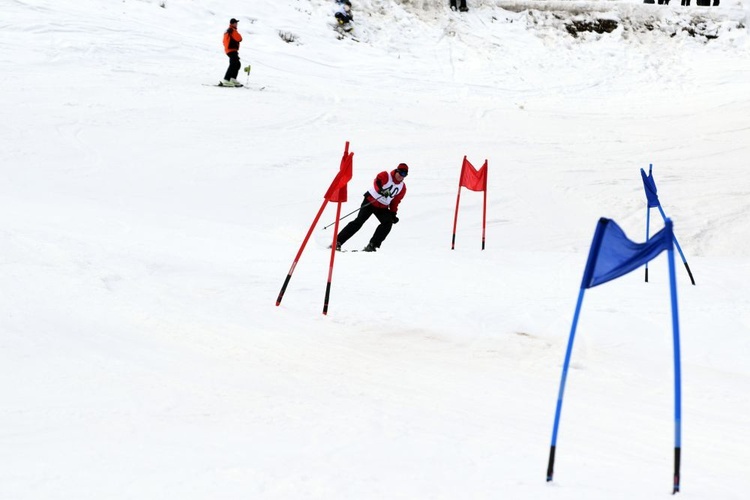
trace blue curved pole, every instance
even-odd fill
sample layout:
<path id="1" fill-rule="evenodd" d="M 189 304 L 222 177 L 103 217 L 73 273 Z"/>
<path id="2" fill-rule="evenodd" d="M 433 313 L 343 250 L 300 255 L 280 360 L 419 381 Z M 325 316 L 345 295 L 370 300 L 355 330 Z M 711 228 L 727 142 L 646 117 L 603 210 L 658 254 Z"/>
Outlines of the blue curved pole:
<path id="1" fill-rule="evenodd" d="M 681 437 L 681 372 L 680 349 L 679 323 L 674 252 L 671 247 L 668 251 L 672 319 L 673 327 L 674 365 L 675 389 L 674 403 L 675 407 L 674 411 L 675 415 L 675 438 L 674 461 L 673 494 L 679 492 L 680 486 Z"/>
<path id="2" fill-rule="evenodd" d="M 553 481 L 553 473 L 557 438 L 565 386 L 571 357 L 576 330 L 584 295 L 585 288 L 581 287 L 578 298 L 570 333 L 564 361 L 559 389 L 551 443 L 547 474 L 547 482 Z"/>
<path id="3" fill-rule="evenodd" d="M 650 235 L 650 207 L 647 202 L 646 235 L 646 242 L 648 242 Z M 646 262 L 645 267 L 645 282 L 648 282 L 648 262 Z M 652 163 L 649 166 L 649 177 L 652 173 Z"/>
<path id="4" fill-rule="evenodd" d="M 683 263 L 687 271 L 691 281 L 692 285 L 696 285 L 691 271 L 685 257 L 679 244 L 676 238 L 673 233 L 673 240 L 682 260 Z M 665 222 L 668 220 L 668 219 L 661 205 L 658 205 L 658 208 Z"/>
<path id="5" fill-rule="evenodd" d="M 650 207 L 647 206 L 647 213 L 646 236 L 646 240 L 647 242 L 649 238 L 650 216 Z M 648 262 L 646 262 L 645 267 L 645 282 L 648 282 Z"/>

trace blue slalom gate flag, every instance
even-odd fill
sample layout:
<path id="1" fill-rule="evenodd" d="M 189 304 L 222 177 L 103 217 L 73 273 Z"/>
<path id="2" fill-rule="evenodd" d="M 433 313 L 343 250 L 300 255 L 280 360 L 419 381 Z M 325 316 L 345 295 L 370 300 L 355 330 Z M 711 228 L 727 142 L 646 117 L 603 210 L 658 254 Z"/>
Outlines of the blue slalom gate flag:
<path id="1" fill-rule="evenodd" d="M 642 167 L 640 170 L 647 198 L 648 206 L 650 208 L 654 207 L 658 207 L 660 204 L 657 193 L 657 189 L 652 174 L 651 167 L 648 174 L 646 174 Z"/>
<path id="2" fill-rule="evenodd" d="M 667 217 L 662 207 L 658 198 L 656 185 L 652 173 L 652 166 L 650 163 L 648 175 L 642 167 L 640 171 L 647 199 L 646 235 L 647 240 L 649 239 L 650 225 L 650 209 L 656 207 L 661 214 L 666 223 Z M 692 284 L 695 285 L 695 281 L 684 254 L 676 238 L 673 233 L 674 242 L 690 278 Z M 646 260 L 645 267 L 645 281 L 648 282 L 648 263 Z"/>
<path id="3" fill-rule="evenodd" d="M 665 250 L 671 249 L 673 235 L 671 222 L 668 224 L 645 243 L 637 243 L 630 241 L 621 228 L 611 219 L 601 218 L 598 223 L 590 250 L 582 282 L 582 288 L 591 288 L 617 278 L 630 272 L 653 259 Z"/>
<path id="4" fill-rule="evenodd" d="M 601 218 L 598 222 L 590 249 L 579 293 L 564 360 L 557 400 L 547 472 L 547 481 L 553 481 L 554 466 L 562 404 L 577 326 L 583 301 L 585 290 L 613 280 L 630 272 L 650 261 L 666 250 L 668 256 L 674 354 L 674 369 L 675 391 L 674 399 L 675 431 L 673 493 L 678 493 L 680 486 L 681 434 L 681 372 L 679 326 L 673 243 L 674 239 L 672 221 L 665 218 L 665 227 L 644 243 L 637 243 L 630 240 L 619 226 L 611 219 Z"/>

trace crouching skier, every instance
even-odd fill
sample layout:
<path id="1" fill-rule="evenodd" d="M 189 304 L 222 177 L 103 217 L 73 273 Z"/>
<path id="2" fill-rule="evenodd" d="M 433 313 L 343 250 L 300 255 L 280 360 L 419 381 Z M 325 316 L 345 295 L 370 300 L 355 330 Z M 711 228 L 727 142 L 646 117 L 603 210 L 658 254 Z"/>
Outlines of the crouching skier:
<path id="1" fill-rule="evenodd" d="M 337 250 L 359 230 L 371 215 L 375 215 L 380 223 L 369 242 L 363 251 L 368 252 L 376 252 L 391 231 L 392 225 L 400 221 L 397 215 L 398 207 L 406 193 L 406 185 L 404 180 L 408 173 L 409 168 L 407 164 L 401 163 L 393 170 L 380 172 L 374 180 L 373 184 L 364 195 L 364 199 L 356 218 L 344 227 L 337 236 Z"/>

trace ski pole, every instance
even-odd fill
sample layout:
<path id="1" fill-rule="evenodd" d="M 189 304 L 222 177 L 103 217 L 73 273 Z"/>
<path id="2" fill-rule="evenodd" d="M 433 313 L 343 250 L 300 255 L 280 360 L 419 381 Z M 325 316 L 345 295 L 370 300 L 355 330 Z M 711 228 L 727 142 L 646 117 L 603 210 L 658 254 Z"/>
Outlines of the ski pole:
<path id="1" fill-rule="evenodd" d="M 244 69 L 245 72 L 247 73 L 246 86 L 249 84 L 249 78 L 251 69 L 251 65 L 249 63 Z"/>
<path id="2" fill-rule="evenodd" d="M 378 201 L 384 197 L 382 195 L 375 199 L 370 201 L 365 204 L 362 205 L 357 209 L 341 217 L 340 217 L 339 221 L 357 212 L 363 208 L 370 205 L 375 201 Z M 324 230 L 331 226 L 335 224 L 335 220 L 334 222 L 330 224 L 323 227 L 322 229 Z"/>

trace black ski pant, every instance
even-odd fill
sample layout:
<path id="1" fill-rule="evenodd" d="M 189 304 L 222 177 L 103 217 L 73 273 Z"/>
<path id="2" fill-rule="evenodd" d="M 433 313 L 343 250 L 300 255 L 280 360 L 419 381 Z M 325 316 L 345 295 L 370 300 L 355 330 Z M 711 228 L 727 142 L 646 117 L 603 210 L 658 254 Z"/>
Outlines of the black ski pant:
<path id="1" fill-rule="evenodd" d="M 339 233 L 337 239 L 337 243 L 342 245 L 354 235 L 372 215 L 375 215 L 380 223 L 376 229 L 370 241 L 373 247 L 379 248 L 391 230 L 393 222 L 393 217 L 391 212 L 386 208 L 377 208 L 370 204 L 367 197 L 365 197 L 356 218 L 345 226 Z"/>
<path id="2" fill-rule="evenodd" d="M 239 56 L 238 51 L 233 51 L 226 54 L 229 58 L 230 62 L 224 78 L 225 80 L 229 80 L 233 78 L 237 78 L 241 65 Z"/>
<path id="3" fill-rule="evenodd" d="M 344 14 L 337 12 L 334 17 L 338 20 L 339 24 L 344 24 L 348 23 L 353 20 L 352 16 Z"/>
<path id="4" fill-rule="evenodd" d="M 460 9 L 467 10 L 466 0 L 460 0 Z M 457 0 L 450 0 L 450 7 L 454 9 L 458 8 L 457 7 Z"/>

